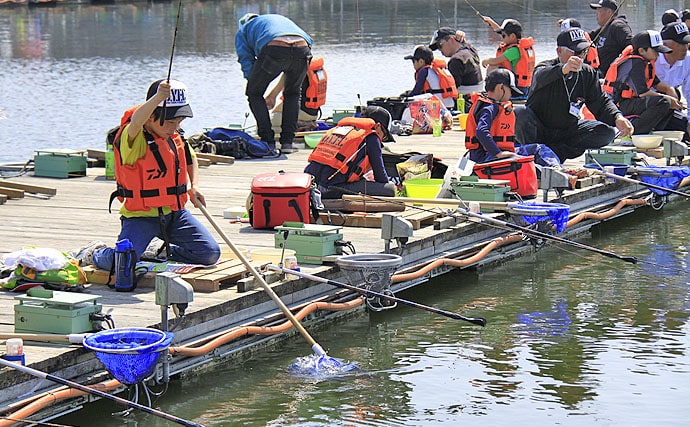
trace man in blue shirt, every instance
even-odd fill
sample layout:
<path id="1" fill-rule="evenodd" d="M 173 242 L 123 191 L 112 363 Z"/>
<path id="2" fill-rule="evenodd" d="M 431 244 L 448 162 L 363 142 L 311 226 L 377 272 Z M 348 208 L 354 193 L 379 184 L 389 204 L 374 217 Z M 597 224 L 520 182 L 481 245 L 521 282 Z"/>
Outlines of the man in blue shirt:
<path id="1" fill-rule="evenodd" d="M 254 14 L 247 14 L 240 19 L 235 39 L 235 44 L 239 62 L 247 82 L 246 93 L 250 109 L 256 121 L 259 138 L 275 148 L 275 135 L 271 125 L 270 117 L 264 95 L 269 84 L 282 73 L 284 74 L 283 111 L 280 138 L 282 152 L 292 152 L 300 104 L 300 91 L 311 57 L 312 38 L 291 20 L 281 15 L 273 14 L 258 15 Z"/>

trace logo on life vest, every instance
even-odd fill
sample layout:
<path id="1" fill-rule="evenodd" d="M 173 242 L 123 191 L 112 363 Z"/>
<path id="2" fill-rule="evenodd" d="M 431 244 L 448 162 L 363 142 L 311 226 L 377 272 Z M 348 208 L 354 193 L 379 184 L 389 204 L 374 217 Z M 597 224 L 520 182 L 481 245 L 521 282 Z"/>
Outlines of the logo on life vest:
<path id="1" fill-rule="evenodd" d="M 147 180 L 153 180 L 162 178 L 166 176 L 167 174 L 167 170 L 153 169 L 148 169 L 147 171 L 146 169 L 147 175 Z"/>

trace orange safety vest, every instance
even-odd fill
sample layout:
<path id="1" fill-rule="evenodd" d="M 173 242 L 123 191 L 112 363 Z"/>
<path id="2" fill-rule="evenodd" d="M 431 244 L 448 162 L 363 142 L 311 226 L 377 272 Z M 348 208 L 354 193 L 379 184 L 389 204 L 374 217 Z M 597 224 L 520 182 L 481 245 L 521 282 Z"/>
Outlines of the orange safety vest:
<path id="1" fill-rule="evenodd" d="M 432 89 L 429 84 L 428 80 L 426 80 L 422 90 L 426 93 L 441 94 L 443 98 L 449 98 L 458 99 L 458 93 L 456 83 L 454 78 L 448 69 L 446 61 L 440 58 L 435 58 L 432 62 L 432 64 L 424 67 L 425 68 L 429 68 L 435 72 L 439 80 L 440 89 Z M 416 78 L 419 71 L 415 71 L 415 77 Z"/>
<path id="2" fill-rule="evenodd" d="M 476 136 L 477 114 L 482 107 L 487 104 L 495 104 L 499 105 L 499 112 L 492 122 L 490 133 L 499 148 L 503 151 L 515 151 L 514 143 L 515 121 L 515 115 L 510 101 L 499 103 L 490 99 L 483 94 L 474 92 L 471 96 L 472 106 L 469 113 L 466 125 L 465 135 L 465 147 L 469 150 L 483 148 Z"/>
<path id="3" fill-rule="evenodd" d="M 536 59 L 534 49 L 534 41 L 532 37 L 527 37 L 519 40 L 517 44 L 505 45 L 507 44 L 501 42 L 497 50 L 496 57 L 500 56 L 508 49 L 516 45 L 520 51 L 520 57 L 514 68 L 516 69 L 512 69 L 511 63 L 507 60 L 498 65 L 498 67 L 510 70 L 515 74 L 517 87 L 527 87 L 531 85 L 533 73 L 535 67 Z"/>
<path id="4" fill-rule="evenodd" d="M 324 63 L 324 57 L 316 57 L 311 60 L 306 76 L 308 83 L 306 90 L 305 103 L 305 107 L 313 109 L 317 109 L 324 105 L 326 101 L 327 83 L 327 73 L 323 67 Z"/>
<path id="5" fill-rule="evenodd" d="M 347 117 L 340 120 L 336 127 L 328 130 L 309 156 L 308 161 L 314 161 L 332 167 L 339 173 L 348 176 L 348 182 L 355 182 L 360 180 L 362 176 L 370 170 L 371 166 L 367 154 L 360 163 L 354 162 L 360 150 L 365 149 L 366 145 L 364 141 L 367 136 L 373 133 L 376 122 L 368 118 L 361 118 Z"/>
<path id="6" fill-rule="evenodd" d="M 584 61 L 588 64 L 594 69 L 598 69 L 600 65 L 599 55 L 598 54 L 598 50 L 596 46 L 592 45 L 591 40 L 589 33 L 585 32 L 586 39 L 590 42 L 590 46 L 586 57 Z"/>
<path id="7" fill-rule="evenodd" d="M 179 210 L 183 209 L 188 199 L 187 192 L 187 177 L 185 143 L 179 135 L 175 134 L 167 140 L 150 134 L 144 129 L 148 147 L 144 156 L 136 161 L 135 165 L 123 165 L 120 153 L 120 138 L 122 130 L 130 122 L 131 117 L 139 106 L 128 109 L 122 116 L 120 128 L 113 145 L 115 161 L 115 175 L 118 188 L 111 198 L 116 197 L 122 202 L 128 211 L 147 211 L 152 208 L 169 207 L 173 210 Z"/>
<path id="8" fill-rule="evenodd" d="M 646 74 L 646 82 L 647 88 L 651 88 L 655 77 L 655 65 L 654 61 L 648 61 L 643 57 L 634 53 L 632 45 L 628 45 L 624 49 L 621 54 L 613 61 L 606 74 L 604 82 L 602 86 L 603 90 L 609 94 L 624 99 L 639 97 L 627 84 L 621 81 L 617 81 L 618 77 L 618 67 L 624 62 L 633 58 L 637 58 L 649 63 L 645 70 Z M 621 93 L 615 94 L 617 87 Z"/>

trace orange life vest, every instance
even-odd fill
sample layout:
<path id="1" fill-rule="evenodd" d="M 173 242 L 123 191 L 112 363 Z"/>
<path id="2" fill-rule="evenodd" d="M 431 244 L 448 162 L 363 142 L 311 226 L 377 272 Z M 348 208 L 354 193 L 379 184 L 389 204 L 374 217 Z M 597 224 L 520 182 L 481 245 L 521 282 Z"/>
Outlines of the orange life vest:
<path id="1" fill-rule="evenodd" d="M 635 57 L 649 63 L 645 68 L 647 89 L 651 88 L 655 77 L 655 65 L 654 61 L 649 61 L 643 57 L 634 53 L 632 45 L 628 45 L 610 66 L 606 74 L 604 82 L 602 86 L 603 90 L 616 98 L 616 103 L 620 98 L 625 99 L 639 97 L 625 82 L 617 81 L 618 77 L 618 67 L 624 62 Z"/>
<path id="2" fill-rule="evenodd" d="M 327 73 L 323 67 L 324 63 L 324 57 L 316 57 L 311 60 L 306 76 L 308 83 L 305 99 L 305 107 L 313 109 L 317 109 L 324 105 L 326 101 L 327 83 Z"/>
<path id="3" fill-rule="evenodd" d="M 360 180 L 362 176 L 372 168 L 366 153 L 360 163 L 355 162 L 359 151 L 365 149 L 366 145 L 364 141 L 366 137 L 374 132 L 375 121 L 368 118 L 347 117 L 340 120 L 336 127 L 328 130 L 309 156 L 308 161 L 314 161 L 332 167 L 339 173 L 348 176 L 348 182 L 355 182 Z"/>
<path id="4" fill-rule="evenodd" d="M 515 121 L 515 115 L 510 101 L 499 103 L 490 99 L 483 94 L 474 92 L 471 96 L 472 106 L 469 113 L 466 125 L 465 135 L 465 146 L 467 150 L 483 148 L 476 136 L 477 116 L 480 109 L 487 104 L 495 104 L 499 105 L 499 112 L 492 122 L 490 133 L 498 147 L 503 151 L 515 151 L 514 143 Z"/>
<path id="5" fill-rule="evenodd" d="M 534 41 L 532 37 L 527 37 L 519 40 L 517 44 L 513 44 L 507 45 L 501 42 L 497 50 L 496 57 L 500 56 L 508 49 L 516 45 L 520 51 L 520 57 L 515 66 L 513 70 L 511 63 L 507 60 L 498 65 L 498 67 L 511 70 L 515 74 L 516 80 L 516 85 L 520 87 L 527 87 L 531 85 L 533 73 L 535 67 L 536 59 L 534 49 Z"/>
<path id="6" fill-rule="evenodd" d="M 179 210 L 183 209 L 188 199 L 187 194 L 187 175 L 185 147 L 185 143 L 179 135 L 175 134 L 167 140 L 151 134 L 144 130 L 148 146 L 145 155 L 136 161 L 135 165 L 123 165 L 120 153 L 120 138 L 122 130 L 130 121 L 132 116 L 139 106 L 128 109 L 122 116 L 120 128 L 113 145 L 115 161 L 115 175 L 118 188 L 114 194 L 124 205 L 128 211 L 147 211 L 152 208 L 169 207 L 173 210 Z"/>
<path id="7" fill-rule="evenodd" d="M 589 64 L 593 69 L 598 69 L 600 65 L 599 55 L 598 54 L 598 50 L 596 46 L 592 45 L 591 40 L 589 33 L 585 32 L 585 36 L 590 45 L 586 58 L 584 59 L 585 63 Z"/>
<path id="8" fill-rule="evenodd" d="M 426 81 L 422 90 L 426 93 L 441 94 L 443 98 L 449 98 L 458 99 L 458 93 L 456 83 L 454 78 L 448 69 L 446 61 L 440 58 L 435 58 L 430 66 L 426 66 L 423 68 L 429 68 L 435 72 L 438 77 L 440 89 L 432 89 L 428 81 Z M 415 74 L 415 78 L 418 74 L 418 70 Z"/>

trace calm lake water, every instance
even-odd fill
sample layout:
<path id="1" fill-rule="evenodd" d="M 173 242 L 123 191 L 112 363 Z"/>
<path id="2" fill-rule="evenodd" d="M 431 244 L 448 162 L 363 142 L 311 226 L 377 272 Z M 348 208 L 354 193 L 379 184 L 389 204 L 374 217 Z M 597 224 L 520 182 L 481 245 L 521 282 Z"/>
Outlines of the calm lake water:
<path id="1" fill-rule="evenodd" d="M 91 3 L 66 4 L 51 8 L 2 8 L 0 14 L 0 116 L 0 163 L 27 161 L 37 149 L 63 148 L 78 149 L 103 147 L 107 130 L 118 124 L 123 110 L 144 100 L 147 87 L 153 80 L 167 76 L 177 8 L 177 1 L 110 3 L 95 1 Z M 314 54 L 325 58 L 329 79 L 328 101 L 323 110 L 327 117 L 335 109 L 354 108 L 360 94 L 362 102 L 377 96 L 396 96 L 414 85 L 412 63 L 403 59 L 416 44 L 427 43 L 439 23 L 465 30 L 482 57 L 493 56 L 498 40 L 465 2 L 456 0 L 417 1 L 411 0 L 373 0 L 242 1 L 216 0 L 192 2 L 185 0 L 183 4 L 171 76 L 188 84 L 195 118 L 185 120 L 187 134 L 202 132 L 204 128 L 244 122 L 249 111 L 244 94 L 245 83 L 234 50 L 234 38 L 238 18 L 247 12 L 278 13 L 289 16 L 315 37 Z M 587 1 L 517 1 L 474 1 L 474 6 L 500 23 L 504 18 L 515 17 L 523 23 L 525 35 L 535 36 L 538 59 L 555 57 L 556 20 L 568 16 L 577 17 L 586 29 L 594 28 L 597 20 Z M 627 1 L 624 7 L 634 31 L 659 27 L 661 13 L 669 7 L 683 8 L 682 1 L 639 2 Z"/>
<path id="2" fill-rule="evenodd" d="M 586 243 L 645 261 L 637 266 L 569 248 L 545 248 L 536 254 L 481 273 L 458 272 L 401 295 L 410 300 L 490 320 L 484 329 L 410 308 L 362 316 L 313 333 L 331 356 L 358 362 L 363 371 L 343 378 L 318 380 L 290 377 L 286 369 L 297 357 L 311 354 L 308 346 L 299 338 L 238 366 L 231 366 L 184 383 L 176 382 L 157 404 L 161 410 L 208 425 L 227 426 L 356 426 L 651 425 L 688 425 L 690 385 L 690 300 L 687 275 L 690 216 L 685 202 L 659 212 L 638 213 L 628 219 L 607 223 Z M 126 4 L 67 4 L 52 8 L 0 9 L 0 133 L 0 163 L 27 161 L 36 149 L 103 147 L 106 130 L 117 124 L 123 110 L 143 100 L 148 83 L 167 74 L 177 2 L 134 2 Z M 427 43 L 438 22 L 465 30 L 483 57 L 493 55 L 497 40 L 464 1 L 355 0 L 255 1 L 210 0 L 184 3 L 171 75 L 189 85 L 195 117 L 184 122 L 188 135 L 215 126 L 243 122 L 248 109 L 233 44 L 237 18 L 250 10 L 288 15 L 315 37 L 314 54 L 324 56 L 329 76 L 328 102 L 323 113 L 352 106 L 377 96 L 395 96 L 413 85 L 412 64 L 402 59 L 416 44 Z M 471 1 L 477 9 L 499 21 L 514 16 L 536 40 L 539 60 L 555 56 L 556 19 L 576 16 L 588 30 L 596 26 L 588 1 L 547 1 Z M 154 417 L 135 412 L 127 419 L 109 416 L 118 409 L 109 402 L 101 402 L 58 421 L 81 426 L 168 425 Z M 669 7 L 684 8 L 683 1 L 627 2 L 623 8 L 635 31 L 659 27 L 661 13 Z"/>

